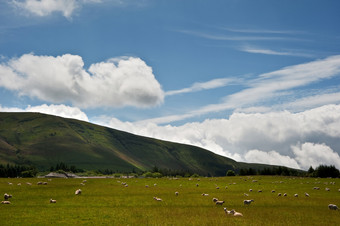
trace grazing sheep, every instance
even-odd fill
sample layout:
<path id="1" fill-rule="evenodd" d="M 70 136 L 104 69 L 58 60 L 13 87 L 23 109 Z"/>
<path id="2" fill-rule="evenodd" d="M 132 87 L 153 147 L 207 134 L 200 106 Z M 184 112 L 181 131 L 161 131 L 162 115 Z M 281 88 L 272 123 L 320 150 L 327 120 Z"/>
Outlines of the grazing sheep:
<path id="1" fill-rule="evenodd" d="M 228 189 L 228 186 L 225 186 L 225 189 Z"/>
<path id="2" fill-rule="evenodd" d="M 147 185 L 144 186 L 147 188 L 149 188 L 149 186 Z"/>
<path id="3" fill-rule="evenodd" d="M 278 196 L 281 196 L 283 194 L 279 193 L 278 192 Z"/>
<path id="4" fill-rule="evenodd" d="M 50 203 L 56 203 L 56 200 L 50 199 Z"/>
<path id="5" fill-rule="evenodd" d="M 202 192 L 202 196 L 209 196 L 209 194 L 203 193 Z"/>
<path id="6" fill-rule="evenodd" d="M 42 185 L 44 183 L 40 181 L 36 183 L 38 184 L 36 185 Z"/>
<path id="7" fill-rule="evenodd" d="M 337 190 L 340 192 L 340 189 Z"/>
<path id="8" fill-rule="evenodd" d="M 177 197 L 179 193 L 176 191 L 175 194 Z"/>
<path id="9" fill-rule="evenodd" d="M 32 184 L 30 182 L 26 182 L 27 185 L 31 186 Z"/>
<path id="10" fill-rule="evenodd" d="M 227 208 L 224 207 L 224 212 L 228 215 L 232 214 L 231 213 L 231 211 L 228 211 Z"/>
<path id="11" fill-rule="evenodd" d="M 275 190 L 270 191 L 273 193 L 275 193 Z"/>
<path id="12" fill-rule="evenodd" d="M 12 195 L 5 193 L 4 195 L 4 199 L 7 200 L 10 198 L 12 198 Z"/>
<path id="13" fill-rule="evenodd" d="M 216 200 L 215 205 L 223 205 L 224 202 L 225 204 L 225 201 L 217 201 Z"/>
<path id="14" fill-rule="evenodd" d="M 16 184 L 19 186 L 21 186 L 21 183 Z"/>
<path id="15" fill-rule="evenodd" d="M 234 216 L 243 216 L 243 214 L 239 212 L 236 212 L 234 209 L 230 211 L 230 215 L 231 214 Z"/>
<path id="16" fill-rule="evenodd" d="M 200 185 L 197 183 L 196 186 L 197 187 Z"/>
<path id="17" fill-rule="evenodd" d="M 83 183 L 86 183 L 87 181 L 88 180 L 83 180 Z"/>
<path id="18" fill-rule="evenodd" d="M 14 185 L 10 182 L 8 182 L 8 185 Z"/>
<path id="19" fill-rule="evenodd" d="M 253 202 L 255 201 L 253 200 L 245 200 L 243 201 L 244 205 L 250 205 L 252 201 Z"/>
<path id="20" fill-rule="evenodd" d="M 248 197 L 249 195 L 250 194 L 244 193 L 244 195 Z"/>
<path id="21" fill-rule="evenodd" d="M 213 198 L 212 201 L 216 203 L 218 200 L 217 198 Z"/>
<path id="22" fill-rule="evenodd" d="M 325 188 L 326 191 L 330 191 L 330 188 Z"/>
<path id="23" fill-rule="evenodd" d="M 154 185 L 155 186 L 157 186 L 156 182 Z"/>
<path id="24" fill-rule="evenodd" d="M 320 190 L 320 188 L 319 187 L 315 187 L 312 189 L 316 190 Z"/>
<path id="25" fill-rule="evenodd" d="M 311 197 L 310 196 L 309 194 L 305 192 L 305 196 L 307 197 Z"/>
<path id="26" fill-rule="evenodd" d="M 159 201 L 164 201 L 162 199 L 157 197 L 153 197 L 154 200 Z"/>
<path id="27" fill-rule="evenodd" d="M 81 189 L 78 189 L 75 191 L 75 195 L 80 195 L 82 191 Z"/>
<path id="28" fill-rule="evenodd" d="M 85 184 L 84 183 L 80 183 L 80 185 L 85 186 Z"/>
<path id="29" fill-rule="evenodd" d="M 249 188 L 249 192 L 252 192 L 254 190 L 250 189 Z"/>
<path id="30" fill-rule="evenodd" d="M 218 185 L 216 188 L 217 189 L 219 189 Z"/>
<path id="31" fill-rule="evenodd" d="M 45 185 L 49 184 L 46 182 L 41 183 L 44 185 Z"/>
<path id="32" fill-rule="evenodd" d="M 11 204 L 11 202 L 9 201 L 1 201 L 1 204 Z"/>
<path id="33" fill-rule="evenodd" d="M 294 194 L 294 197 L 298 197 L 298 194 Z"/>
<path id="34" fill-rule="evenodd" d="M 259 193 L 263 192 L 261 191 L 263 190 L 258 190 Z"/>
<path id="35" fill-rule="evenodd" d="M 339 208 L 334 204 L 329 204 L 328 207 L 330 210 L 339 210 Z"/>
<path id="36" fill-rule="evenodd" d="M 287 193 L 284 193 L 283 196 L 287 196 Z"/>

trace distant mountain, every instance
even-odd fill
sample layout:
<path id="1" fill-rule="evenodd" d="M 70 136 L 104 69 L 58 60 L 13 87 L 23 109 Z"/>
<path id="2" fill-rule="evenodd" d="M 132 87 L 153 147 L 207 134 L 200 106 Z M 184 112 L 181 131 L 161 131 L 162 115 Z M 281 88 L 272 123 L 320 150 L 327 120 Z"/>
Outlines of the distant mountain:
<path id="1" fill-rule="evenodd" d="M 125 172 L 138 171 L 146 171 L 156 167 L 160 169 L 185 170 L 203 175 L 220 176 L 224 176 L 229 169 L 238 171 L 241 168 L 250 168 L 259 169 L 272 166 L 256 164 L 239 163 L 231 159 L 213 153 L 207 150 L 198 147 L 154 139 L 136 135 L 97 125 L 82 121 L 37 113 L 0 113 L 0 164 L 17 164 L 34 165 L 40 170 L 46 170 L 60 162 L 76 166 L 77 168 L 89 170 L 102 170 L 109 169 L 115 171 Z"/>

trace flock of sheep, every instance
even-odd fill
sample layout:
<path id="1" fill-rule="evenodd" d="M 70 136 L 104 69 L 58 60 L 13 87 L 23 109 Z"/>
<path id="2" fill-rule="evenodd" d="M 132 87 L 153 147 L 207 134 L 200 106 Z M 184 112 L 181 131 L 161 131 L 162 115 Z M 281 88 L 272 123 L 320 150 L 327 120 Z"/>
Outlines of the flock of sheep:
<path id="1" fill-rule="evenodd" d="M 224 207 L 224 211 L 226 215 L 239 216 L 243 217 L 243 214 L 234 210 L 235 209 L 229 210 L 228 211 L 226 207 Z M 8 200 L 13 197 L 11 196 L 13 195 L 5 193 L 4 196 L 4 201 L 1 201 L 1 204 L 10 204 L 12 203 Z M 218 198 L 213 198 L 212 201 L 216 204 L 214 205 L 218 205 L 222 206 L 225 202 L 226 201 L 220 200 L 216 199 Z M 328 207 L 331 210 L 339 210 L 339 208 L 334 204 L 329 204 Z M 250 200 L 243 200 L 243 204 L 246 205 L 250 205 L 250 204 L 255 201 L 252 199 L 248 199 Z M 80 195 L 83 191 L 80 189 L 75 190 L 75 195 Z M 159 202 L 160 202 L 164 201 L 160 198 L 158 197 L 153 197 L 153 199 Z M 40 181 L 36 184 L 39 185 L 46 185 L 49 183 Z M 49 203 L 57 203 L 57 200 L 51 198 Z M 121 184 L 126 187 L 128 187 L 128 185 L 126 182 L 122 182 Z M 203 193 L 202 192 L 202 196 L 209 196 L 209 194 Z M 177 190 L 175 193 L 176 197 L 180 194 Z M 82 185 L 86 185 L 84 184 L 88 181 L 84 180 L 81 184 Z M 320 190 L 319 186 L 312 189 L 316 190 Z M 307 193 L 305 193 L 305 196 L 307 197 L 311 196 Z M 325 191 L 330 191 L 330 189 L 326 187 Z M 27 182 L 26 184 L 28 185 L 32 185 L 31 183 Z M 253 191 L 253 189 L 249 189 L 249 193 Z M 278 192 L 278 196 L 282 196 L 282 194 Z M 298 194 L 294 194 L 294 197 L 298 197 Z M 249 194 L 245 193 L 244 194 L 245 196 L 249 196 Z M 287 193 L 284 193 L 283 196 L 287 196 Z M 21 182 L 16 185 L 21 186 Z M 262 193 L 262 190 L 258 190 L 258 192 Z M 270 192 L 275 193 L 275 189 Z M 216 184 L 216 189 L 220 189 L 219 188 Z M 146 185 L 144 186 L 147 188 L 150 186 Z M 334 185 L 334 181 L 330 183 Z M 200 186 L 196 183 L 196 187 Z M 12 182 L 7 184 L 12 185 Z M 253 182 L 258 182 L 255 180 L 253 180 Z M 158 184 L 154 184 L 155 187 Z M 227 185 L 225 188 L 228 189 Z M 338 191 L 340 192 L 340 188 Z"/>
<path id="2" fill-rule="evenodd" d="M 1 201 L 1 204 L 11 204 L 11 203 L 8 199 L 13 197 L 11 196 L 13 195 L 5 193 L 4 196 L 4 201 Z M 48 182 L 43 182 L 39 181 L 38 183 L 37 181 L 37 185 L 48 185 Z M 77 189 L 75 192 L 75 195 L 80 195 L 82 191 L 81 189 Z M 57 203 L 57 201 L 56 200 L 51 198 L 49 202 L 52 203 Z M 81 184 L 81 185 L 85 185 L 86 180 L 84 180 Z M 30 186 L 32 185 L 31 183 L 27 182 L 26 184 Z M 9 185 L 13 185 L 12 183 L 8 182 Z M 19 186 L 21 186 L 21 183 L 16 184 Z M 51 181 L 51 179 L 48 180 Z"/>

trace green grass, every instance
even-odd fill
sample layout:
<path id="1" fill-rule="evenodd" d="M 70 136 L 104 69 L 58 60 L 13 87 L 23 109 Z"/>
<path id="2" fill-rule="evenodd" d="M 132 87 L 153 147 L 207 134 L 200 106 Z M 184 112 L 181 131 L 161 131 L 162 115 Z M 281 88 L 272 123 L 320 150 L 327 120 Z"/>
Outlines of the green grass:
<path id="1" fill-rule="evenodd" d="M 338 225 L 340 221 L 340 211 L 332 211 L 327 208 L 328 204 L 332 203 L 340 206 L 340 179 L 327 179 L 257 176 L 252 178 L 246 177 L 203 178 L 195 179 L 182 178 L 175 180 L 167 178 L 155 179 L 88 179 L 85 186 L 80 185 L 83 179 L 53 179 L 46 185 L 37 185 L 37 181 L 47 181 L 47 179 L 24 179 L 20 178 L 10 179 L 0 178 L 0 194 L 8 193 L 13 195 L 10 205 L 0 205 L 1 225 L 115 225 Z M 223 207 L 237 210 L 245 216 L 239 218 L 225 215 Z M 213 196 L 226 202 L 223 206 L 215 206 L 212 201 Z M 243 205 L 243 199 L 253 199 L 256 201 L 249 206 Z M 83 193 L 77 197 L 74 193 L 77 188 L 82 188 Z M 277 197 L 278 192 L 288 194 L 288 197 Z M 49 204 L 50 198 L 57 199 L 57 204 Z M 154 196 L 162 198 L 163 202 L 153 200 Z M 122 182 L 126 182 L 129 187 L 123 187 Z M 304 197 L 305 192 L 309 193 L 311 197 Z M 330 181 L 335 181 L 335 185 L 329 185 Z M 28 186 L 25 182 L 31 182 L 33 186 Z M 312 190 L 316 186 L 320 187 L 320 190 Z M 179 191 L 179 196 L 175 196 L 175 191 Z M 250 197 L 245 197 L 243 193 L 248 193 Z M 325 191 L 326 186 L 330 188 L 329 192 Z M 206 192 L 210 196 L 201 196 Z M 8 186 L 8 181 L 14 184 Z M 254 192 L 248 192 L 251 187 Z M 264 191 L 258 194 L 259 189 Z M 297 198 L 292 195 L 299 194 Z M 255 178 L 258 182 L 252 182 Z M 149 188 L 144 187 L 149 184 Z M 221 189 L 216 189 L 217 185 Z M 275 189 L 275 193 L 270 192 Z"/>

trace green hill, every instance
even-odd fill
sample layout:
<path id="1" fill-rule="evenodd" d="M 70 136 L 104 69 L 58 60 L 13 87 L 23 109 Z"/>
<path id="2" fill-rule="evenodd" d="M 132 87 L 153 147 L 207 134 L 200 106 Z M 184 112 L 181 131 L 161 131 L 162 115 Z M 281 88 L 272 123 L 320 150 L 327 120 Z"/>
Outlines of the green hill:
<path id="1" fill-rule="evenodd" d="M 228 169 L 237 170 L 241 167 L 243 168 L 252 167 L 257 169 L 265 167 L 267 165 L 239 163 L 231 159 L 217 155 L 204 149 L 193 146 L 164 141 L 135 135 L 128 133 L 78 120 L 70 119 L 37 113 L 0 113 L 0 164 L 18 164 L 33 165 L 40 170 L 46 170 L 60 162 L 76 166 L 77 168 L 89 170 L 103 170 L 108 169 L 121 172 L 142 171 L 146 171 L 151 169 L 156 166 L 160 169 L 185 170 L 203 175 L 219 176 L 224 175 Z"/>

